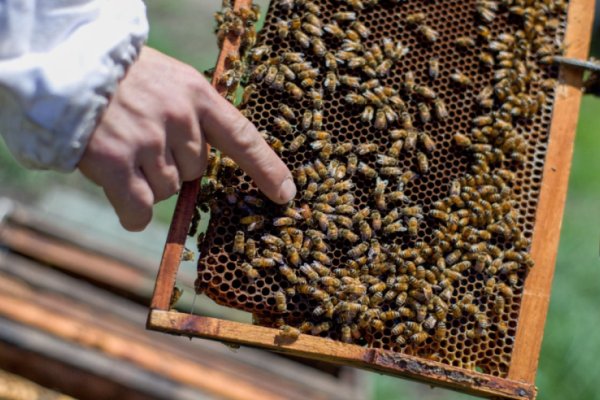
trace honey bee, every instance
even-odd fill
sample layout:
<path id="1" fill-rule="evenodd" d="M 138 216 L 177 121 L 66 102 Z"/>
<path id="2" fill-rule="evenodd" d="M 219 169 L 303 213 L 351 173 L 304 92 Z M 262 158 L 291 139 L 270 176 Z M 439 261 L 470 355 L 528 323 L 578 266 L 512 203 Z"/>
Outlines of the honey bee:
<path id="1" fill-rule="evenodd" d="M 414 13 L 407 15 L 406 20 L 406 22 L 410 25 L 416 25 L 420 24 L 425 21 L 426 17 L 426 14 L 422 12 L 417 12 L 419 13 Z"/>
<path id="2" fill-rule="evenodd" d="M 454 42 L 457 47 L 462 48 L 467 48 L 474 47 L 475 45 L 475 41 L 473 38 L 466 36 L 462 36 L 457 38 L 456 38 Z"/>
<path id="3" fill-rule="evenodd" d="M 458 133 L 453 136 L 453 138 L 455 142 L 459 147 L 464 148 L 471 147 L 472 143 L 470 139 L 465 135 L 460 133 Z"/>
<path id="4" fill-rule="evenodd" d="M 427 42 L 431 43 L 435 42 L 438 38 L 439 37 L 439 33 L 428 25 L 423 24 L 418 26 L 417 30 L 421 35 Z"/>
<path id="5" fill-rule="evenodd" d="M 440 98 L 435 98 L 437 99 L 433 100 L 434 112 L 436 118 L 442 121 L 448 118 L 449 115 L 444 101 Z"/>
<path id="6" fill-rule="evenodd" d="M 301 330 L 288 325 L 282 325 L 278 334 L 276 340 L 281 341 L 294 341 L 298 339 L 301 333 Z"/>
<path id="7" fill-rule="evenodd" d="M 380 170 L 381 175 L 397 177 L 403 174 L 402 168 L 398 167 L 382 167 Z"/>
<path id="8" fill-rule="evenodd" d="M 298 283 L 298 278 L 294 271 L 288 266 L 284 264 L 283 264 L 279 266 L 279 270 L 280 272 L 288 282 L 294 284 Z"/>
<path id="9" fill-rule="evenodd" d="M 342 326 L 341 331 L 341 341 L 345 343 L 351 343 L 352 341 L 352 332 L 350 326 Z"/>
<path id="10" fill-rule="evenodd" d="M 310 254 L 314 259 L 322 264 L 327 265 L 331 265 L 331 261 L 330 257 L 325 254 L 324 252 L 318 251 L 312 251 Z"/>
<path id="11" fill-rule="evenodd" d="M 310 47 L 311 43 L 311 40 L 309 36 L 301 30 L 297 29 L 298 30 L 292 30 L 292 35 L 296 41 L 297 41 L 300 46 L 306 49 Z"/>
<path id="12" fill-rule="evenodd" d="M 288 95 L 297 100 L 301 100 L 304 96 L 304 92 L 298 86 L 291 82 L 286 82 L 284 87 Z"/>
<path id="13" fill-rule="evenodd" d="M 338 22 L 356 21 L 356 13 L 354 12 L 336 12 L 333 17 Z"/>
<path id="14" fill-rule="evenodd" d="M 274 293 L 274 295 L 276 304 L 276 308 L 278 312 L 283 312 L 287 311 L 287 300 L 284 292 L 280 291 L 278 291 Z"/>
<path id="15" fill-rule="evenodd" d="M 429 77 L 433 80 L 437 79 L 439 75 L 440 66 L 439 64 L 439 60 L 437 57 L 433 57 L 429 59 L 428 64 L 428 71 Z"/>
<path id="16" fill-rule="evenodd" d="M 410 217 L 407 223 L 407 230 L 408 234 L 412 236 L 416 236 L 418 234 L 419 224 L 419 219 L 415 217 Z"/>
<path id="17" fill-rule="evenodd" d="M 365 177 L 369 179 L 375 179 L 378 175 L 376 171 L 365 163 L 361 161 L 362 162 L 359 162 L 357 171 L 363 175 Z"/>
<path id="18" fill-rule="evenodd" d="M 413 334 L 412 334 L 409 339 L 412 344 L 418 345 L 424 343 L 429 337 L 429 335 L 425 332 L 418 332 Z"/>
<path id="19" fill-rule="evenodd" d="M 426 86 L 422 85 L 417 85 L 415 86 L 414 87 L 414 91 L 416 94 L 429 101 L 434 100 L 437 96 L 435 92 L 430 88 Z"/>
<path id="20" fill-rule="evenodd" d="M 244 232 L 240 231 L 237 231 L 234 238 L 234 242 L 233 251 L 236 253 L 242 254 L 244 253 L 244 249 L 245 241 Z"/>
<path id="21" fill-rule="evenodd" d="M 478 54 L 478 57 L 481 63 L 486 66 L 491 68 L 495 65 L 495 61 L 493 55 L 487 52 L 482 52 Z"/>
<path id="22" fill-rule="evenodd" d="M 264 216 L 260 215 L 252 215 L 241 218 L 240 221 L 242 225 L 247 225 L 248 227 L 248 231 L 252 231 L 260 229 L 264 226 L 265 220 L 266 220 Z"/>
<path id="23" fill-rule="evenodd" d="M 278 19 L 275 23 L 276 30 L 279 38 L 283 40 L 287 38 L 289 34 L 290 29 L 289 22 L 284 20 Z"/>
<path id="24" fill-rule="evenodd" d="M 419 103 L 417 106 L 421 122 L 425 124 L 431 121 L 431 113 L 429 108 L 427 104 L 423 103 Z"/>
<path id="25" fill-rule="evenodd" d="M 243 273 L 251 280 L 259 278 L 259 274 L 253 267 L 250 263 L 244 262 L 241 268 Z"/>
<path id="26" fill-rule="evenodd" d="M 454 73 L 450 75 L 450 78 L 453 82 L 462 87 L 468 87 L 473 85 L 473 83 L 471 79 L 466 75 L 458 70 L 454 70 L 456 71 Z"/>
<path id="27" fill-rule="evenodd" d="M 273 258 L 263 257 L 257 257 L 255 258 L 254 258 L 250 261 L 251 265 L 255 268 L 267 268 L 274 267 L 276 263 L 276 262 Z"/>
<path id="28" fill-rule="evenodd" d="M 336 38 L 341 40 L 345 38 L 345 33 L 343 29 L 336 23 L 338 22 L 332 22 L 334 23 L 329 23 L 324 25 L 323 28 L 324 31 L 330 34 Z"/>

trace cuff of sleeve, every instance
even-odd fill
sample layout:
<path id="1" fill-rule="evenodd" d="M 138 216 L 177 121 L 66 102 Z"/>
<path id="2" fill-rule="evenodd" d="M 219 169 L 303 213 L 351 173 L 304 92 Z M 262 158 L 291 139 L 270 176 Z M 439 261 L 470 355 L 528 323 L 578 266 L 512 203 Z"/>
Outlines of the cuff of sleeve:
<path id="1" fill-rule="evenodd" d="M 148 35 L 148 27 L 144 4 L 139 0 L 106 0 L 101 2 L 96 19 L 78 27 L 63 41 L 45 53 L 30 53 L 12 62 L 17 64 L 13 70 L 17 76 L 11 92 L 15 93 L 25 114 L 18 129 L 20 138 L 11 142 L 19 149 L 12 148 L 21 162 L 30 168 L 51 169 L 66 172 L 74 170 L 84 152 L 89 139 L 108 103 L 110 97 L 129 66 L 135 61 Z M 21 74 L 24 68 L 28 72 L 25 80 Z"/>

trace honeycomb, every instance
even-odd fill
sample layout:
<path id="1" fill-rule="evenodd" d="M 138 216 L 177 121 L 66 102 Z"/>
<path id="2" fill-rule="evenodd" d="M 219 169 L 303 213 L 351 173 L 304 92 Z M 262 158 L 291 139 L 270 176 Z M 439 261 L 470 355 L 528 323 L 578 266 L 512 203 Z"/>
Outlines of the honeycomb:
<path id="1" fill-rule="evenodd" d="M 299 190 L 294 203 L 281 207 L 269 202 L 242 171 L 221 161 L 228 158 L 213 155 L 212 176 L 218 176 L 219 184 L 200 193 L 198 208 L 212 213 L 208 230 L 199 242 L 197 289 L 218 303 L 252 313 L 256 323 L 392 351 L 417 356 L 501 377 L 507 376 L 515 336 L 524 281 L 532 264 L 527 253 L 533 229 L 554 101 L 554 84 L 559 72 L 547 58 L 559 52 L 565 27 L 566 2 L 459 0 L 430 1 L 282 0 L 272 1 L 242 82 L 248 88 L 239 108 L 262 132 L 296 177 Z M 321 93 L 332 70 L 337 78 L 355 76 L 366 86 L 374 72 L 339 59 L 354 44 L 343 41 L 356 25 L 343 19 L 356 17 L 370 33 L 358 39 L 360 49 L 351 48 L 355 58 L 379 45 L 390 70 L 374 71 L 380 87 L 388 92 L 386 100 L 352 100 L 365 91 L 343 83 Z M 259 75 L 260 65 L 273 65 L 288 52 L 299 52 L 319 73 L 309 82 L 294 81 L 303 96 L 275 88 Z M 405 111 L 385 121 L 377 115 L 394 95 L 401 99 Z M 335 23 L 346 37 L 304 28 L 313 13 L 324 27 Z M 322 127 L 302 129 L 304 113 L 322 113 Z M 315 50 L 314 40 L 339 57 L 334 67 L 327 66 L 327 57 Z M 482 105 L 478 93 L 493 85 L 492 104 Z M 505 71 L 519 71 L 510 76 L 510 94 L 501 90 Z M 434 96 L 445 104 L 447 118 L 438 118 Z M 282 123 L 282 105 L 289 106 L 296 118 Z M 399 137 L 405 148 L 391 160 L 389 155 Z M 304 36 L 293 33 L 296 28 L 307 32 L 308 48 L 303 47 Z M 364 116 L 366 105 L 373 106 L 371 123 Z M 300 134 L 307 135 L 296 151 L 292 151 Z M 273 237 L 285 241 L 285 246 L 272 246 Z M 377 211 L 383 218 L 383 227 L 376 227 Z M 350 302 L 361 310 L 354 313 L 346 310 Z M 296 278 L 290 279 L 282 264 L 292 270 Z M 353 148 L 345 154 L 342 145 L 350 142 Z M 390 38 L 396 52 L 388 54 Z M 310 176 L 303 185 L 302 170 Z M 328 133 L 324 140 L 316 130 Z M 315 251 L 317 241 L 326 244 Z"/>

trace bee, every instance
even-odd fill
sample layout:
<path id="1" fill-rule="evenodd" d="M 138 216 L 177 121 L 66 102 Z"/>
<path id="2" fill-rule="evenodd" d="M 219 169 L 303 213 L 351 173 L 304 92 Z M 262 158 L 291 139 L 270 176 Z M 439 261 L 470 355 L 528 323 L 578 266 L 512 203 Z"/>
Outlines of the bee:
<path id="1" fill-rule="evenodd" d="M 308 94 L 312 101 L 313 105 L 316 109 L 321 109 L 323 106 L 323 93 L 321 89 L 317 90 L 315 89 L 311 89 Z"/>
<path id="2" fill-rule="evenodd" d="M 352 331 L 350 327 L 351 326 L 342 326 L 341 331 L 341 341 L 345 343 L 351 343 L 352 341 Z"/>
<path id="3" fill-rule="evenodd" d="M 333 17 L 338 22 L 356 21 L 356 13 L 354 12 L 336 12 Z"/>
<path id="4" fill-rule="evenodd" d="M 233 251 L 236 253 L 243 254 L 244 252 L 244 247 L 245 241 L 244 232 L 240 231 L 237 231 L 234 238 L 234 242 Z"/>
<path id="5" fill-rule="evenodd" d="M 278 291 L 274 293 L 274 295 L 276 304 L 276 308 L 278 312 L 283 312 L 287 311 L 287 302 L 286 298 L 285 293 L 281 291 Z"/>
<path id="6" fill-rule="evenodd" d="M 267 268 L 274 267 L 276 263 L 276 262 L 273 258 L 263 257 L 257 257 L 255 258 L 254 258 L 250 261 L 251 265 L 255 268 Z"/>
<path id="7" fill-rule="evenodd" d="M 365 163 L 361 161 L 358 165 L 358 167 L 357 171 L 363 175 L 365 177 L 369 179 L 374 179 L 378 176 L 376 171 Z"/>
<path id="8" fill-rule="evenodd" d="M 324 31 L 330 34 L 336 38 L 341 40 L 345 38 L 345 33 L 343 29 L 336 23 L 338 22 L 332 22 L 334 23 L 329 23 L 324 25 L 323 28 Z"/>
<path id="9" fill-rule="evenodd" d="M 283 325 L 280 327 L 280 331 L 277 336 L 278 340 L 293 341 L 297 340 L 301 334 L 301 330 L 288 325 Z"/>
<path id="10" fill-rule="evenodd" d="M 291 82 L 286 82 L 284 88 L 288 95 L 289 95 L 296 100 L 301 100 L 304 96 L 304 92 L 298 86 Z"/>
<path id="11" fill-rule="evenodd" d="M 467 48 L 474 47 L 475 45 L 475 41 L 473 38 L 466 36 L 462 36 L 457 38 L 456 38 L 454 42 L 457 47 L 460 48 Z"/>
<path id="12" fill-rule="evenodd" d="M 349 257 L 356 259 L 366 253 L 369 247 L 369 245 L 367 242 L 363 242 L 351 248 L 347 253 Z"/>
<path id="13" fill-rule="evenodd" d="M 454 70 L 456 71 L 454 73 L 450 75 L 450 78 L 453 82 L 462 87 L 468 87 L 473 85 L 473 83 L 471 79 L 466 75 L 458 70 Z"/>
<path id="14" fill-rule="evenodd" d="M 313 257 L 313 259 L 325 265 L 331 265 L 331 261 L 330 257 L 325 254 L 324 252 L 318 251 L 313 251 L 309 254 Z"/>
<path id="15" fill-rule="evenodd" d="M 370 240 L 372 236 L 372 229 L 368 222 L 364 220 L 359 223 L 359 230 L 362 240 Z"/>
<path id="16" fill-rule="evenodd" d="M 496 326 L 497 329 L 499 333 L 504 334 L 506 334 L 507 333 L 509 328 L 507 323 L 504 321 L 499 321 Z"/>
<path id="17" fill-rule="evenodd" d="M 418 345 L 424 343 L 429 337 L 428 333 L 422 332 L 418 332 L 413 334 L 412 334 L 409 339 L 412 344 Z"/>
<path id="18" fill-rule="evenodd" d="M 422 123 L 425 124 L 431 121 L 431 113 L 429 108 L 427 104 L 423 103 L 419 103 L 417 106 L 420 118 Z"/>
<path id="19" fill-rule="evenodd" d="M 264 216 L 258 215 L 252 215 L 244 217 L 240 219 L 240 221 L 242 225 L 247 225 L 248 227 L 248 231 L 252 231 L 260 229 L 264 226 L 265 220 L 266 220 Z"/>
<path id="20" fill-rule="evenodd" d="M 416 94 L 429 101 L 434 100 L 437 96 L 435 92 L 430 88 L 426 86 L 422 85 L 417 85 L 415 86 L 414 87 L 414 91 Z"/>
<path id="21" fill-rule="evenodd" d="M 402 85 L 404 89 L 407 93 L 412 93 L 416 85 L 416 82 L 414 74 L 410 71 L 409 71 L 405 73 L 404 78 Z"/>
<path id="22" fill-rule="evenodd" d="M 382 167 L 380 170 L 381 175 L 388 176 L 392 176 L 396 177 L 402 175 L 402 169 L 399 167 Z"/>
<path id="23" fill-rule="evenodd" d="M 421 152 L 417 152 L 417 158 L 419 171 L 423 174 L 427 174 L 429 171 L 429 161 L 425 153 Z"/>
<path id="24" fill-rule="evenodd" d="M 514 294 L 512 290 L 509 286 L 504 283 L 500 283 L 497 285 L 497 289 L 501 296 L 505 298 L 505 299 L 509 299 L 513 297 Z"/>
<path id="25" fill-rule="evenodd" d="M 279 266 L 279 270 L 286 280 L 292 284 L 294 284 L 298 283 L 298 278 L 294 271 L 288 266 L 284 264 L 283 264 Z"/>
<path id="26" fill-rule="evenodd" d="M 434 337 L 436 341 L 440 341 L 444 339 L 447 335 L 447 330 L 446 323 L 442 321 L 437 324 L 434 335 Z"/>
<path id="27" fill-rule="evenodd" d="M 426 14 L 422 12 L 417 12 L 419 13 L 414 13 L 407 15 L 406 20 L 406 22 L 410 25 L 416 25 L 420 24 L 425 21 L 426 17 Z"/>
<path id="28" fill-rule="evenodd" d="M 428 25 L 423 24 L 418 26 L 417 30 L 421 35 L 427 42 L 431 43 L 435 42 L 438 38 L 439 37 L 439 33 Z"/>
<path id="29" fill-rule="evenodd" d="M 290 28 L 289 23 L 288 21 L 278 19 L 275 23 L 276 30 L 279 38 L 283 40 L 287 38 L 289 35 Z"/>
<path id="30" fill-rule="evenodd" d="M 250 263 L 244 262 L 241 268 L 243 273 L 251 280 L 259 278 L 259 274 L 253 267 Z"/>
<path id="31" fill-rule="evenodd" d="M 313 54 L 317 56 L 318 57 L 324 57 L 327 52 L 327 49 L 323 40 L 317 37 L 318 38 L 313 38 L 311 42 Z"/>
<path id="32" fill-rule="evenodd" d="M 375 71 L 377 75 L 377 76 L 382 77 L 386 76 L 389 74 L 390 70 L 393 65 L 393 61 L 390 59 L 385 59 L 376 67 Z"/>
<path id="33" fill-rule="evenodd" d="M 419 224 L 419 219 L 415 217 L 410 217 L 407 223 L 407 230 L 408 234 L 412 236 L 416 236 L 418 234 Z"/>
<path id="34" fill-rule="evenodd" d="M 478 58 L 481 63 L 486 66 L 492 68 L 495 64 L 495 63 L 493 55 L 487 52 L 482 52 L 478 54 Z"/>
<path id="35" fill-rule="evenodd" d="M 431 57 L 428 62 L 428 71 L 429 77 L 433 80 L 437 79 L 439 75 L 440 66 L 439 63 L 439 59 L 436 57 Z"/>
<path id="36" fill-rule="evenodd" d="M 436 118 L 442 121 L 448 118 L 449 115 L 444 101 L 440 98 L 435 98 L 437 99 L 433 100 L 434 112 Z"/>
<path id="37" fill-rule="evenodd" d="M 300 46 L 306 49 L 310 47 L 311 43 L 310 37 L 305 33 L 302 31 L 298 29 L 299 30 L 294 30 L 292 31 L 292 35 L 296 41 L 297 41 Z"/>
<path id="38" fill-rule="evenodd" d="M 471 141 L 466 135 L 459 133 L 458 133 L 453 136 L 454 141 L 457 145 L 462 148 L 467 148 L 472 146 L 472 142 Z"/>

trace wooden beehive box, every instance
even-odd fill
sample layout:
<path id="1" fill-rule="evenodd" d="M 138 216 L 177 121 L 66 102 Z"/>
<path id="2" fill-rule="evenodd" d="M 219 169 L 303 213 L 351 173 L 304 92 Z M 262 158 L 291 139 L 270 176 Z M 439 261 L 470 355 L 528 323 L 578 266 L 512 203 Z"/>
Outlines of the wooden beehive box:
<path id="1" fill-rule="evenodd" d="M 415 379 L 481 396 L 531 400 L 537 395 L 534 382 L 548 303 L 571 160 L 573 142 L 581 94 L 581 72 L 561 67 L 559 84 L 547 106 L 526 127 L 526 137 L 531 149 L 521 170 L 517 174 L 515 193 L 520 215 L 519 226 L 531 240 L 530 254 L 536 264 L 529 273 L 520 275 L 508 316 L 503 320 L 508 326 L 508 335 L 497 334 L 483 344 L 465 336 L 463 327 L 458 322 L 450 327 L 450 338 L 438 344 L 429 341 L 423 346 L 399 347 L 382 335 L 371 335 L 367 347 L 348 344 L 329 338 L 301 335 L 298 340 L 285 344 L 277 340 L 280 330 L 169 311 L 169 304 L 185 239 L 196 204 L 199 187 L 198 182 L 185 184 L 180 193 L 160 268 L 148 322 L 149 328 L 176 334 L 195 336 L 258 347 L 305 357 L 368 369 L 388 374 Z M 441 197 L 436 191 L 447 190 L 450 181 L 461 172 L 461 155 L 448 150 L 454 132 L 466 129 L 464 119 L 473 105 L 473 93 L 469 97 L 454 88 L 448 76 L 454 68 L 470 72 L 476 88 L 481 89 L 484 84 L 481 71 L 473 65 L 478 50 L 469 50 L 458 59 L 452 49 L 452 41 L 462 35 L 474 34 L 476 28 L 470 24 L 470 8 L 476 3 L 451 1 L 428 4 L 407 3 L 403 12 L 389 7 L 372 11 L 368 26 L 379 40 L 386 36 L 401 36 L 411 47 L 406 64 L 400 63 L 389 79 L 390 85 L 401 86 L 400 73 L 420 63 L 420 70 L 414 70 L 418 83 L 423 83 L 428 56 L 436 55 L 447 74 L 436 87 L 445 98 L 451 111 L 449 121 L 443 124 L 424 123 L 423 129 L 431 130 L 440 150 L 431 161 L 431 178 L 421 178 L 408 195 L 426 199 L 431 203 Z M 265 304 L 248 289 L 253 285 L 234 275 L 237 259 L 231 255 L 231 242 L 239 224 L 239 214 L 220 197 L 224 211 L 214 217 L 208 231 L 199 266 L 199 286 L 216 301 L 254 312 L 267 326 L 274 316 L 269 309 L 274 305 L 273 292 L 283 285 L 272 276 L 261 275 Z M 563 36 L 567 57 L 583 59 L 587 57 L 592 20 L 593 0 L 573 0 L 557 37 Z M 419 51 L 419 44 L 406 36 L 415 35 L 410 29 L 400 30 L 401 16 L 424 10 L 431 19 L 432 26 L 440 31 L 440 39 L 434 45 Z M 360 127 L 358 117 L 338 112 L 335 120 L 326 120 L 326 129 L 336 131 L 343 120 L 339 135 L 348 139 L 367 137 L 383 146 L 385 139 L 375 131 Z M 284 99 L 260 88 L 257 97 L 244 106 L 250 117 L 261 128 L 267 128 L 276 103 Z M 283 17 L 281 6 L 270 8 L 261 43 L 276 44 L 276 19 Z M 215 83 L 223 70 L 225 57 L 239 45 L 236 39 L 226 39 L 215 72 Z M 465 278 L 463 291 L 482 293 L 484 282 L 475 275 Z M 289 166 L 308 162 L 306 152 L 282 155 Z M 322 1 L 322 18 L 329 21 L 337 10 L 330 1 Z M 236 176 L 228 183 L 244 191 L 253 190 L 249 182 Z M 340 101 L 325 97 L 326 110 L 340 108 Z M 307 309 L 294 306 L 291 318 L 302 318 Z M 495 23 L 496 30 L 508 21 L 500 18 Z M 345 247 L 333 257 L 341 258 L 350 247 Z M 247 7 L 247 1 L 237 1 L 235 8 Z M 406 159 L 402 165 L 409 168 L 415 160 Z M 233 266 L 228 279 L 225 264 Z M 422 239 L 432 232 L 423 227 Z M 288 144 L 292 137 L 283 137 L 282 141 Z"/>

